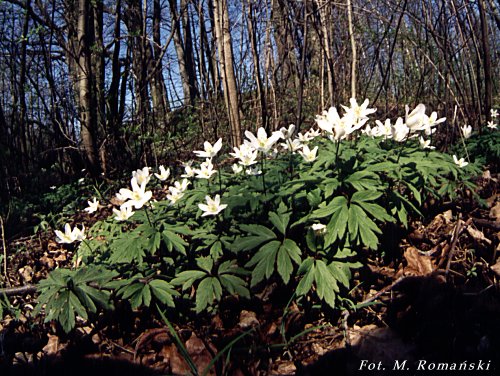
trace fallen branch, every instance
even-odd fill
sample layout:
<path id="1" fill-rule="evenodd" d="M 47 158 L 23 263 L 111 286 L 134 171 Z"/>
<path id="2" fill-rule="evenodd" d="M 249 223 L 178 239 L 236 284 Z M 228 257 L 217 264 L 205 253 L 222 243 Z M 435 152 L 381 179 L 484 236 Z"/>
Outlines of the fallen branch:
<path id="1" fill-rule="evenodd" d="M 0 295 L 12 296 L 15 295 L 24 295 L 34 293 L 37 291 L 37 287 L 34 285 L 26 285 L 24 286 L 12 287 L 0 289 Z"/>
<path id="2" fill-rule="evenodd" d="M 7 269 L 7 250 L 5 238 L 4 224 L 3 219 L 0 215 L 0 222 L 1 232 L 3 251 L 3 258 L 4 262 L 3 263 L 3 267 L 4 277 L 6 282 L 9 287 L 11 286 L 8 276 Z"/>

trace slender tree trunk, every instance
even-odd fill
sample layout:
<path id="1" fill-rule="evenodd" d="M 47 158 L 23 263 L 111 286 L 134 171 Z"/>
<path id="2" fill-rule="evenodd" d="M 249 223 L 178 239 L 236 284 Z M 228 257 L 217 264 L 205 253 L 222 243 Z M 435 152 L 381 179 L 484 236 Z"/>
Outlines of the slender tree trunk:
<path id="1" fill-rule="evenodd" d="M 242 141 L 240 123 L 240 113 L 238 93 L 236 84 L 236 80 L 234 72 L 234 63 L 231 38 L 229 27 L 229 18 L 227 4 L 227 0 L 214 0 L 214 15 L 216 27 L 215 31 L 218 45 L 219 55 L 219 59 L 224 90 L 224 94 L 231 131 L 231 142 L 233 146 L 239 146 Z"/>
<path id="2" fill-rule="evenodd" d="M 492 81 L 493 81 L 491 65 L 491 58 L 489 41 L 488 36 L 488 24 L 486 19 L 485 8 L 485 4 L 484 0 L 478 0 L 478 4 L 480 13 L 481 37 L 483 57 L 484 81 L 484 86 L 485 90 L 484 94 L 483 113 L 486 113 L 486 118 L 491 120 L 489 112 L 492 106 Z"/>
<path id="3" fill-rule="evenodd" d="M 96 148 L 95 132 L 96 128 L 96 112 L 93 106 L 92 91 L 92 79 L 91 64 L 90 47 L 88 43 L 88 36 L 90 35 L 89 24 L 89 2 L 85 0 L 79 0 L 78 5 L 78 22 L 77 26 L 78 50 L 78 59 L 77 78 L 79 93 L 80 117 L 82 146 L 89 164 L 89 169 L 95 173 L 98 169 L 98 158 Z"/>

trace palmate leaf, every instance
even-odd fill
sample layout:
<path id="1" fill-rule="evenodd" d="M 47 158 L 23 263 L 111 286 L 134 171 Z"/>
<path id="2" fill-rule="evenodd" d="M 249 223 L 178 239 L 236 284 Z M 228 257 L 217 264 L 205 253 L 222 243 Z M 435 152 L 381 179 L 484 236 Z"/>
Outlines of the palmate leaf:
<path id="1" fill-rule="evenodd" d="M 176 276 L 171 282 L 172 285 L 176 286 L 178 285 L 182 285 L 182 290 L 185 290 L 191 287 L 195 281 L 205 276 L 206 272 L 205 271 L 195 270 L 188 270 L 178 273 Z"/>
<path id="2" fill-rule="evenodd" d="M 207 306 L 212 304 L 216 300 L 220 300 L 222 293 L 222 287 L 219 280 L 215 277 L 207 277 L 202 280 L 198 286 L 196 292 L 196 305 L 195 309 L 197 313 L 202 312 Z"/>
<path id="3" fill-rule="evenodd" d="M 171 252 L 174 249 L 183 255 L 186 255 L 186 248 L 185 248 L 188 244 L 184 239 L 175 232 L 173 228 L 169 228 L 171 229 L 167 229 L 163 230 L 162 234 L 162 238 L 166 245 L 168 250 Z"/>
<path id="4" fill-rule="evenodd" d="M 286 229 L 288 225 L 290 218 L 290 214 L 288 213 L 280 213 L 270 212 L 269 215 L 269 219 L 271 222 L 282 235 L 286 235 Z"/>
<path id="5" fill-rule="evenodd" d="M 364 170 L 360 170 L 362 171 L 357 171 L 347 177 L 344 181 L 349 184 L 354 188 L 359 191 L 366 190 L 376 190 L 381 184 L 379 177 L 374 173 L 370 171 Z"/>
<path id="6" fill-rule="evenodd" d="M 338 239 L 343 239 L 347 227 L 349 216 L 349 210 L 347 204 L 347 200 L 345 200 L 344 205 L 340 207 L 338 211 L 332 216 L 327 226 L 327 233 L 325 239 L 325 247 L 327 247 Z"/>
<path id="7" fill-rule="evenodd" d="M 131 263 L 133 262 L 142 263 L 143 259 L 145 255 L 145 250 L 148 246 L 149 242 L 147 238 L 141 237 L 140 234 L 131 233 L 127 234 L 111 243 L 110 247 L 112 252 L 109 260 L 111 264 L 118 263 Z"/>
<path id="8" fill-rule="evenodd" d="M 251 286 L 254 286 L 264 279 L 264 277 L 269 278 L 274 271 L 274 266 L 276 258 L 277 253 L 281 244 L 281 242 L 277 240 L 273 240 L 260 248 L 259 250 L 246 265 L 246 267 L 256 266 L 252 272 Z"/>
<path id="9" fill-rule="evenodd" d="M 293 262 L 299 265 L 301 262 L 301 250 L 293 240 L 289 239 L 286 239 L 282 242 L 275 240 L 271 241 L 260 248 L 259 250 L 246 265 L 246 267 L 250 267 L 255 266 L 252 272 L 251 286 L 253 287 L 264 279 L 264 278 L 269 279 L 275 270 L 275 266 L 284 283 L 287 284 L 293 271 Z"/>
<path id="10" fill-rule="evenodd" d="M 230 249 L 234 252 L 245 251 L 253 249 L 259 246 L 263 243 L 276 238 L 276 234 L 271 230 L 264 226 L 260 225 L 252 224 L 254 225 L 241 225 L 240 229 L 248 233 L 253 234 L 252 236 L 237 236 Z"/>
<path id="11" fill-rule="evenodd" d="M 153 296 L 157 299 L 162 303 L 168 305 L 166 306 L 175 307 L 173 297 L 179 295 L 179 293 L 173 289 L 173 288 L 168 282 L 159 279 L 155 279 L 149 282 L 149 284 Z"/>

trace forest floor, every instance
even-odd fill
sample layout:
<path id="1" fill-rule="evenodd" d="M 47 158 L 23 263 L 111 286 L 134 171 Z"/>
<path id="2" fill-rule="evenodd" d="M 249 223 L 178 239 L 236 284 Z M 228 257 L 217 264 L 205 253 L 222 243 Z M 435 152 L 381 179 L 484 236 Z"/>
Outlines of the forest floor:
<path id="1" fill-rule="evenodd" d="M 350 297 L 358 309 L 330 311 L 310 308 L 307 312 L 283 298 L 289 296 L 272 283 L 264 292 L 248 301 L 229 297 L 222 301 L 216 317 L 204 316 L 172 323 L 201 375 L 216 354 L 230 347 L 207 374 L 250 375 L 325 375 L 360 374 L 363 370 L 383 374 L 402 366 L 410 375 L 425 369 L 429 370 L 439 362 L 452 369 L 466 362 L 466 367 L 483 367 L 485 373 L 500 374 L 500 195 L 498 191 L 499 175 L 486 173 L 477 182 L 477 192 L 485 203 L 480 206 L 474 198 L 445 204 L 426 203 L 427 219 L 413 222 L 408 230 L 395 228 L 384 234 L 380 252 L 363 255 L 363 267 L 356 272 Z M 34 236 L 9 239 L 7 246 L 10 256 L 6 265 L 11 288 L 26 286 L 20 294 L 4 288 L 13 307 L 0 323 L 0 375 L 127 375 L 190 374 L 189 365 L 177 347 L 167 326 L 147 311 L 132 312 L 130 308 L 117 306 L 115 310 L 100 317 L 98 326 L 89 326 L 82 320 L 70 335 L 65 335 L 56 325 L 44 324 L 40 318 L 31 318 L 37 297 L 33 286 L 55 268 L 71 265 L 72 253 L 55 242 L 53 235 L 41 232 Z M 90 216 L 80 214 L 78 222 L 87 221 L 86 228 L 92 225 Z"/>

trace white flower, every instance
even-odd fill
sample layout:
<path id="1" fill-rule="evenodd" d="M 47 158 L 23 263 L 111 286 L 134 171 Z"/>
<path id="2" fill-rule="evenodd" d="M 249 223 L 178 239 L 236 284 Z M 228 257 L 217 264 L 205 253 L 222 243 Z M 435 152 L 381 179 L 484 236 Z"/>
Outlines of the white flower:
<path id="1" fill-rule="evenodd" d="M 194 151 L 194 152 L 198 157 L 205 158 L 211 158 L 215 157 L 220 150 L 222 146 L 222 138 L 219 138 L 217 142 L 213 145 L 207 141 L 204 142 L 204 151 Z"/>
<path id="2" fill-rule="evenodd" d="M 456 155 L 453 155 L 453 159 L 455 164 L 459 167 L 461 168 L 467 166 L 468 164 L 469 163 L 465 161 L 464 158 L 457 159 Z"/>
<path id="3" fill-rule="evenodd" d="M 395 141 L 400 142 L 402 142 L 407 136 L 410 130 L 406 124 L 404 123 L 402 118 L 398 118 L 396 122 L 391 128 L 392 137 Z"/>
<path id="4" fill-rule="evenodd" d="M 184 167 L 185 173 L 181 175 L 181 177 L 186 178 L 191 178 L 195 176 L 195 171 L 191 166 L 192 161 L 189 162 L 184 164 Z"/>
<path id="5" fill-rule="evenodd" d="M 165 181 L 170 175 L 170 170 L 169 168 L 165 169 L 163 165 L 161 165 L 159 166 L 160 174 L 155 173 L 155 176 L 161 181 Z"/>
<path id="6" fill-rule="evenodd" d="M 491 118 L 496 118 L 498 115 L 498 111 L 495 109 L 490 109 L 490 114 Z"/>
<path id="7" fill-rule="evenodd" d="M 314 139 L 314 138 L 309 131 L 303 134 L 301 133 L 298 133 L 298 137 L 297 139 L 302 143 L 306 143 Z"/>
<path id="8" fill-rule="evenodd" d="M 472 126 L 468 125 L 464 125 L 464 126 L 460 128 L 462 132 L 464 138 L 466 139 L 470 137 L 472 132 Z"/>
<path id="9" fill-rule="evenodd" d="M 435 149 L 435 147 L 430 145 L 431 141 L 432 140 L 423 140 L 425 139 L 421 136 L 420 135 L 419 140 L 420 146 L 424 149 Z"/>
<path id="10" fill-rule="evenodd" d="M 409 108 L 406 104 L 405 109 L 406 114 L 405 117 L 405 124 L 412 132 L 424 129 L 425 106 L 426 105 L 420 104 L 414 108 L 410 114 L 409 112 Z"/>
<path id="11" fill-rule="evenodd" d="M 212 165 L 211 159 L 205 159 L 207 160 L 200 165 L 200 169 L 195 169 L 196 178 L 203 179 L 209 179 L 217 172 L 214 168 L 213 163 Z"/>
<path id="12" fill-rule="evenodd" d="M 243 171 L 243 167 L 237 164 L 233 164 L 232 167 L 233 172 L 236 174 L 238 174 L 242 172 Z"/>
<path id="13" fill-rule="evenodd" d="M 199 209 L 203 211 L 203 212 L 202 216 L 215 215 L 216 215 L 220 212 L 227 207 L 227 204 L 220 204 L 220 196 L 221 195 L 217 194 L 214 199 L 213 199 L 208 196 L 206 196 L 206 200 L 207 204 L 198 204 Z"/>
<path id="14" fill-rule="evenodd" d="M 312 140 L 320 135 L 320 131 L 316 129 L 311 128 L 308 132 L 306 132 L 305 136 L 308 135 L 306 136 Z"/>
<path id="15" fill-rule="evenodd" d="M 140 209 L 147 202 L 151 199 L 152 195 L 152 191 L 146 191 L 146 187 L 147 181 L 143 181 L 143 183 L 139 186 L 137 179 L 134 176 L 131 181 L 132 190 L 126 189 L 121 189 L 117 195 L 120 200 L 130 200 L 123 204 L 123 206 L 133 206 L 137 209 Z"/>
<path id="16" fill-rule="evenodd" d="M 62 231 L 56 230 L 55 231 L 56 237 L 57 235 L 56 241 L 59 243 L 71 244 L 75 241 L 81 241 L 85 239 L 86 237 L 85 232 L 84 234 L 85 228 L 83 224 L 81 230 L 74 226 L 73 231 L 68 223 L 66 223 L 64 229 L 64 234 Z"/>
<path id="17" fill-rule="evenodd" d="M 132 177 L 135 178 L 138 184 L 141 185 L 145 182 L 146 184 L 148 183 L 150 179 L 149 170 L 151 168 L 147 167 L 142 168 L 144 169 L 139 169 L 135 171 L 132 172 Z"/>
<path id="18" fill-rule="evenodd" d="M 51 186 L 49 188 L 52 190 L 54 190 L 58 187 L 54 186 Z"/>
<path id="19" fill-rule="evenodd" d="M 374 137 L 379 137 L 392 138 L 392 128 L 390 119 L 386 119 L 384 123 L 382 123 L 379 119 L 374 122 L 378 125 L 372 129 L 370 134 Z"/>
<path id="20" fill-rule="evenodd" d="M 232 156 L 236 158 L 241 159 L 241 157 L 252 153 L 256 151 L 251 145 L 245 143 L 241 145 L 239 146 L 241 147 L 233 147 L 234 153 L 228 153 Z"/>
<path id="21" fill-rule="evenodd" d="M 262 173 L 263 172 L 256 167 L 254 168 L 249 168 L 245 170 L 245 172 L 247 175 L 254 176 L 261 175 Z"/>
<path id="22" fill-rule="evenodd" d="M 275 143 L 281 138 L 281 132 L 274 132 L 269 138 L 264 128 L 260 127 L 257 132 L 257 137 L 249 131 L 245 131 L 245 136 L 249 139 L 244 142 L 256 150 L 266 153 L 270 150 Z"/>
<path id="23" fill-rule="evenodd" d="M 170 194 L 167 194 L 167 198 L 171 203 L 172 205 L 176 203 L 178 201 L 184 196 L 184 192 L 174 187 L 169 187 Z"/>
<path id="24" fill-rule="evenodd" d="M 367 98 L 360 107 L 355 98 L 350 98 L 351 107 L 347 107 L 342 105 L 343 108 L 346 112 L 346 116 L 353 117 L 355 124 L 361 120 L 367 119 L 368 115 L 376 112 L 376 109 L 372 108 L 368 108 L 369 101 Z"/>
<path id="25" fill-rule="evenodd" d="M 297 138 L 292 141 L 289 139 L 284 143 L 281 144 L 281 146 L 286 150 L 290 150 L 288 151 L 294 152 L 298 150 L 302 147 L 302 145 L 301 141 Z"/>
<path id="26" fill-rule="evenodd" d="M 185 192 L 187 190 L 188 186 L 190 183 L 187 179 L 183 179 L 181 182 L 177 181 L 174 182 L 174 187 L 181 192 Z"/>
<path id="27" fill-rule="evenodd" d="M 495 124 L 493 120 L 491 122 L 490 120 L 487 124 L 487 127 L 491 129 L 497 129 L 497 124 Z"/>
<path id="28" fill-rule="evenodd" d="M 115 220 L 120 221 L 128 220 L 135 212 L 132 211 L 132 207 L 130 206 L 123 206 L 123 204 L 120 208 L 120 210 L 113 208 L 113 212 L 116 216 L 115 215 Z"/>
<path id="29" fill-rule="evenodd" d="M 86 211 L 90 214 L 95 212 L 99 209 L 100 205 L 96 198 L 94 196 L 93 201 L 94 202 L 90 201 L 86 201 L 88 202 L 88 207 L 83 210 Z"/>
<path id="30" fill-rule="evenodd" d="M 288 140 L 292 138 L 294 134 L 296 125 L 291 123 L 288 129 L 284 127 L 280 128 L 279 132 L 280 131 L 282 135 L 282 137 L 286 140 Z"/>
<path id="31" fill-rule="evenodd" d="M 326 233 L 327 229 L 326 230 L 326 225 L 320 223 L 316 223 L 312 225 L 311 224 L 311 228 L 317 235 Z"/>
<path id="32" fill-rule="evenodd" d="M 84 178 L 80 178 L 79 180 L 78 178 L 78 183 L 81 184 L 83 183 L 85 179 Z"/>
<path id="33" fill-rule="evenodd" d="M 318 146 L 314 147 L 311 151 L 307 145 L 305 145 L 302 147 L 302 151 L 299 151 L 299 153 L 303 158 L 305 162 L 313 162 L 317 157 Z"/>

